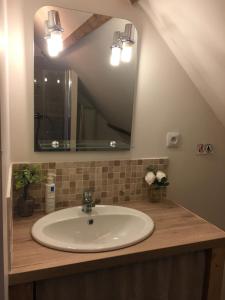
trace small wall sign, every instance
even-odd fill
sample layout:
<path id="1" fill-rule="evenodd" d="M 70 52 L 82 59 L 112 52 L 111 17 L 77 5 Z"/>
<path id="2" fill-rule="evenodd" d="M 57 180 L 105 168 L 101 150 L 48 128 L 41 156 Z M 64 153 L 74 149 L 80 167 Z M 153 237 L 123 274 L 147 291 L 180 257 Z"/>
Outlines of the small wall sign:
<path id="1" fill-rule="evenodd" d="M 197 154 L 202 155 L 212 154 L 214 152 L 214 148 L 212 144 L 197 144 L 197 146 L 196 150 Z"/>

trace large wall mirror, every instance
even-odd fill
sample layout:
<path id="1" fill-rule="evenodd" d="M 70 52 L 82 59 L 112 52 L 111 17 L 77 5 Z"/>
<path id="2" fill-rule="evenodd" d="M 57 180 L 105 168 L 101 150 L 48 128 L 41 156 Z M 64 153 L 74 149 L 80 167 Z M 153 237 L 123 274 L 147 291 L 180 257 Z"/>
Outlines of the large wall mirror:
<path id="1" fill-rule="evenodd" d="M 134 96 L 137 68 L 137 32 L 133 24 L 127 20 L 101 15 L 49 6 L 44 6 L 36 12 L 34 22 L 34 151 L 65 151 L 130 150 Z"/>

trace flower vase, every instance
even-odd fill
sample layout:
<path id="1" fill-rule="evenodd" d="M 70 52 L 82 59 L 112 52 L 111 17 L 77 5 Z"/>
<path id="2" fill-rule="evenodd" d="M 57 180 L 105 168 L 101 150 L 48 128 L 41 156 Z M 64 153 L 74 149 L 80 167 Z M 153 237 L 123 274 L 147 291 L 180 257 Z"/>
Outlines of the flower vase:
<path id="1" fill-rule="evenodd" d="M 150 200 L 152 202 L 158 202 L 162 201 L 166 199 L 166 187 L 160 187 L 152 185 L 148 190 L 149 201 Z"/>
<path id="2" fill-rule="evenodd" d="M 33 215 L 34 203 L 34 199 L 28 196 L 28 186 L 24 187 L 22 195 L 19 197 L 18 202 L 18 215 L 22 217 L 28 217 L 32 215 Z"/>

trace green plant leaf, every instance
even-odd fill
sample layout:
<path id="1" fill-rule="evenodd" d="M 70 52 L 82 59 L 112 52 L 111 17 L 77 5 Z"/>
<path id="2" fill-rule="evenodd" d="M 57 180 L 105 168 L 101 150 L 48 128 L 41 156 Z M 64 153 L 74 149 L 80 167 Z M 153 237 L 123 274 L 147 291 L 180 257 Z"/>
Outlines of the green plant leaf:
<path id="1" fill-rule="evenodd" d="M 22 167 L 23 168 L 14 172 L 15 183 L 16 189 L 20 189 L 30 184 L 33 184 L 42 182 L 44 178 L 41 174 L 40 168 L 38 167 L 32 166 L 28 166 L 26 165 Z"/>

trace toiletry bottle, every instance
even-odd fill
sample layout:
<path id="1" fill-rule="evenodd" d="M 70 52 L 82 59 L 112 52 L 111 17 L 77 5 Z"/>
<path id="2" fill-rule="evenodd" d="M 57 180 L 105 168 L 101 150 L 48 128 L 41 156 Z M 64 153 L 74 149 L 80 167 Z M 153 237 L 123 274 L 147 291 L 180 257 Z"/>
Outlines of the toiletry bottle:
<path id="1" fill-rule="evenodd" d="M 46 189 L 45 194 L 45 212 L 48 213 L 53 212 L 55 209 L 55 176 L 57 175 L 50 173 L 49 172 L 47 179 Z"/>

